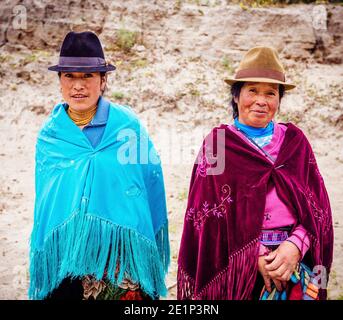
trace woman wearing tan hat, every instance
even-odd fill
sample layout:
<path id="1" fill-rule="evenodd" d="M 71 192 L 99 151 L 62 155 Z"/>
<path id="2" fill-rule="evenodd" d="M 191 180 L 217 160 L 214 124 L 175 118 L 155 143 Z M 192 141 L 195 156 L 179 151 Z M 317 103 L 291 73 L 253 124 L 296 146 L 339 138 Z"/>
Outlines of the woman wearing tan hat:
<path id="1" fill-rule="evenodd" d="M 255 47 L 248 51 L 242 60 L 234 77 L 225 81 L 231 85 L 234 124 L 215 127 L 204 142 L 193 170 L 178 263 L 178 299 L 185 299 L 309 299 L 325 299 L 327 282 L 333 256 L 333 231 L 330 205 L 324 183 L 319 171 L 310 144 L 300 129 L 290 123 L 275 123 L 274 118 L 285 91 L 296 87 L 286 82 L 284 69 L 276 51 L 269 47 Z M 219 157 L 225 165 L 221 171 L 213 170 Z"/>
<path id="2" fill-rule="evenodd" d="M 56 105 L 38 135 L 36 150 L 36 193 L 33 229 L 31 239 L 29 297 L 33 299 L 112 299 L 129 300 L 154 299 L 166 294 L 165 277 L 169 262 L 168 222 L 162 169 L 158 155 L 146 131 L 131 108 L 112 103 L 102 96 L 106 83 L 106 73 L 116 68 L 106 62 L 101 44 L 97 36 L 91 32 L 69 32 L 63 42 L 58 65 L 48 68 L 58 73 L 62 95 L 65 101 Z"/>

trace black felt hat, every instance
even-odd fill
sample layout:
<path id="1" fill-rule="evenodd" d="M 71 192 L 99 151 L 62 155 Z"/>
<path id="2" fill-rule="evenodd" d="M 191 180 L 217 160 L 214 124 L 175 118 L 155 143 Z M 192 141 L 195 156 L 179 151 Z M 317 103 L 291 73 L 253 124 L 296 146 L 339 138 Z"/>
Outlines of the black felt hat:
<path id="1" fill-rule="evenodd" d="M 78 33 L 74 32 L 69 32 L 66 36 L 62 44 L 58 65 L 50 66 L 48 70 L 60 72 L 106 72 L 115 70 L 116 67 L 106 62 L 101 44 L 99 39 L 95 33 L 87 31 Z"/>

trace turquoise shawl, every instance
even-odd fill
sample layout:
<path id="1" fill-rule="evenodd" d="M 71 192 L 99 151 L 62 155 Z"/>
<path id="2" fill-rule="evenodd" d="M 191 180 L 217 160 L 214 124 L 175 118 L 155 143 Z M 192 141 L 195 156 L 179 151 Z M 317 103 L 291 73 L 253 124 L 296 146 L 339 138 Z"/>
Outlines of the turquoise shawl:
<path id="1" fill-rule="evenodd" d="M 169 263 L 169 252 L 168 224 L 163 176 L 159 157 L 146 131 L 130 108 L 111 103 L 108 121 L 101 141 L 94 149 L 84 134 L 73 122 L 67 114 L 63 104 L 57 104 L 39 133 L 36 148 L 36 193 L 33 230 L 31 237 L 29 298 L 34 299 L 43 299 L 67 277 L 77 277 L 92 274 L 98 279 L 102 278 L 106 269 L 108 278 L 114 284 L 120 284 L 124 278 L 129 276 L 133 281 L 139 282 L 142 290 L 153 297 L 166 295 L 165 277 Z M 115 271 L 119 265 L 119 273 Z"/>

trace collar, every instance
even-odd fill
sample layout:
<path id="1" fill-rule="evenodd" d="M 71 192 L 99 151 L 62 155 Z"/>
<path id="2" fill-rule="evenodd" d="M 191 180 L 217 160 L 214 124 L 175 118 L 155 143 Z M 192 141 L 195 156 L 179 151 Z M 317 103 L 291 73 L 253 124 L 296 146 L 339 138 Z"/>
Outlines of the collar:
<path id="1" fill-rule="evenodd" d="M 273 121 L 270 121 L 268 125 L 264 128 L 258 128 L 250 126 L 243 124 L 238 121 L 238 117 L 237 116 L 234 120 L 234 126 L 245 133 L 249 136 L 254 138 L 257 137 L 263 137 L 268 136 L 273 134 L 274 129 L 274 125 Z"/>
<path id="2" fill-rule="evenodd" d="M 109 104 L 101 95 L 98 101 L 98 105 L 97 110 L 93 118 L 89 124 L 85 127 L 95 126 L 99 126 L 104 125 L 107 123 L 109 107 Z"/>
<path id="3" fill-rule="evenodd" d="M 109 112 L 109 103 L 106 99 L 101 96 L 100 96 L 98 100 L 96 113 L 95 114 L 92 120 L 83 128 L 89 127 L 105 125 L 107 123 Z M 67 112 L 68 107 L 68 103 L 63 103 L 63 107 Z"/>

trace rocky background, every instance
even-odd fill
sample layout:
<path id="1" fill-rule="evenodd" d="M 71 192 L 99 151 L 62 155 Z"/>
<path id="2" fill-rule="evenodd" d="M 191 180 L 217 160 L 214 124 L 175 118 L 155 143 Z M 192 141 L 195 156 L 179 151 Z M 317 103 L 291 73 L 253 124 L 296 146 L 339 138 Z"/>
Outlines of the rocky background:
<path id="1" fill-rule="evenodd" d="M 176 263 L 182 228 L 192 164 L 203 137 L 213 126 L 231 121 L 229 88 L 222 79 L 233 74 L 243 54 L 250 48 L 257 45 L 272 45 L 279 51 L 290 81 L 298 87 L 285 95 L 277 121 L 296 123 L 306 134 L 313 147 L 330 196 L 334 218 L 335 236 L 335 257 L 329 285 L 329 299 L 343 299 L 343 215 L 341 209 L 343 205 L 343 110 L 342 106 L 343 86 L 343 8 L 342 4 L 318 4 L 270 5 L 274 1 L 169 0 L 148 1 L 72 0 L 55 1 L 47 0 L 11 0 L 0 3 L 0 145 L 0 299 L 27 299 L 29 238 L 31 230 L 34 194 L 34 147 L 38 130 L 53 107 L 61 99 L 57 75 L 47 71 L 47 66 L 56 64 L 61 43 L 67 31 L 92 30 L 98 34 L 103 43 L 107 60 L 117 66 L 117 70 L 109 75 L 105 96 L 118 103 L 131 105 L 145 123 L 163 160 L 170 224 L 170 235 L 172 250 L 172 262 L 168 277 L 169 299 L 176 298 Z"/>

